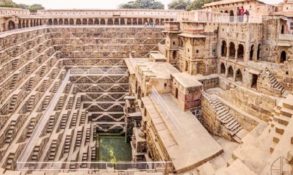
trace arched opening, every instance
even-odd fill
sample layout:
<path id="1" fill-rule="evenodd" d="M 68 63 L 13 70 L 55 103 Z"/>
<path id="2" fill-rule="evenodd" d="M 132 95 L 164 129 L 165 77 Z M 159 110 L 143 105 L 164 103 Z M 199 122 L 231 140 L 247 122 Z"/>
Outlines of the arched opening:
<path id="1" fill-rule="evenodd" d="M 242 73 L 240 69 L 239 68 L 236 72 L 235 81 L 239 81 L 242 82 L 243 78 Z"/>
<path id="2" fill-rule="evenodd" d="M 58 20 L 56 19 L 54 19 L 54 25 L 57 25 L 58 24 Z"/>
<path id="3" fill-rule="evenodd" d="M 82 21 L 83 25 L 87 25 L 88 24 L 87 19 L 83 19 Z"/>
<path id="4" fill-rule="evenodd" d="M 119 25 L 119 20 L 120 19 L 116 18 L 114 20 L 114 25 Z"/>
<path id="5" fill-rule="evenodd" d="M 257 51 L 257 60 L 260 60 L 260 55 L 261 45 L 259 43 Z"/>
<path id="6" fill-rule="evenodd" d="M 138 25 L 142 25 L 143 23 L 141 18 L 139 18 L 138 21 Z"/>
<path id="7" fill-rule="evenodd" d="M 287 53 L 284 51 L 282 51 L 280 57 L 280 63 L 285 63 L 283 62 L 287 61 Z"/>
<path id="8" fill-rule="evenodd" d="M 244 46 L 241 44 L 239 44 L 238 47 L 237 58 L 242 61 L 243 61 L 244 57 Z"/>
<path id="9" fill-rule="evenodd" d="M 154 22 L 152 18 L 150 18 L 149 21 L 152 25 Z"/>
<path id="10" fill-rule="evenodd" d="M 253 60 L 254 50 L 254 45 L 252 45 L 250 49 L 250 55 L 249 60 Z"/>
<path id="11" fill-rule="evenodd" d="M 93 23 L 93 19 L 89 19 L 88 22 L 89 25 L 93 25 L 94 21 Z"/>
<path id="12" fill-rule="evenodd" d="M 160 22 L 159 19 L 154 20 L 157 22 L 155 22 L 157 26 L 158 24 L 159 26 Z"/>
<path id="13" fill-rule="evenodd" d="M 68 19 L 65 19 L 64 22 L 65 25 L 68 25 L 69 23 Z"/>
<path id="14" fill-rule="evenodd" d="M 74 25 L 74 20 L 72 19 L 69 20 L 70 25 Z"/>
<path id="15" fill-rule="evenodd" d="M 125 25 L 125 21 L 124 18 L 121 18 L 120 20 L 120 24 L 123 25 Z"/>
<path id="16" fill-rule="evenodd" d="M 133 18 L 133 25 L 137 25 L 137 19 L 135 18 Z"/>
<path id="17" fill-rule="evenodd" d="M 127 25 L 131 25 L 131 19 L 129 18 L 127 18 Z"/>
<path id="18" fill-rule="evenodd" d="M 222 57 L 226 57 L 227 55 L 227 46 L 226 41 L 222 41 L 221 50 L 221 55 Z"/>
<path id="19" fill-rule="evenodd" d="M 227 77 L 230 78 L 230 77 L 233 78 L 234 72 L 232 67 L 231 65 L 228 69 L 228 73 Z"/>
<path id="20" fill-rule="evenodd" d="M 113 21 L 110 17 L 110 19 L 108 19 L 108 25 L 113 25 Z"/>
<path id="21" fill-rule="evenodd" d="M 95 19 L 94 23 L 95 25 L 99 25 L 99 19 Z"/>
<path id="22" fill-rule="evenodd" d="M 18 28 L 22 28 L 21 24 L 22 24 L 20 20 L 18 23 Z"/>
<path id="23" fill-rule="evenodd" d="M 173 51 L 172 56 L 173 59 L 176 59 L 177 55 L 177 52 L 175 51 Z"/>
<path id="24" fill-rule="evenodd" d="M 258 75 L 254 74 L 252 74 L 251 87 L 251 88 L 255 88 L 256 90 L 257 86 L 258 80 Z"/>
<path id="25" fill-rule="evenodd" d="M 225 75 L 226 71 L 226 67 L 225 67 L 224 63 L 221 63 L 220 69 L 220 73 Z"/>
<path id="26" fill-rule="evenodd" d="M 188 71 L 188 66 L 189 68 L 188 62 L 187 60 L 185 66 L 185 71 Z"/>
<path id="27" fill-rule="evenodd" d="M 230 18 L 230 22 L 234 22 L 234 11 L 232 9 L 229 13 Z"/>
<path id="28" fill-rule="evenodd" d="M 175 91 L 175 98 L 179 99 L 178 98 L 178 88 L 176 88 Z"/>
<path id="29" fill-rule="evenodd" d="M 59 25 L 63 25 L 63 19 L 59 19 Z"/>
<path id="30" fill-rule="evenodd" d="M 233 59 L 235 58 L 236 51 L 235 46 L 235 45 L 232 41 L 229 45 L 229 57 Z"/>
<path id="31" fill-rule="evenodd" d="M 48 24 L 50 25 L 54 24 L 53 23 L 52 19 L 49 19 Z"/>
<path id="32" fill-rule="evenodd" d="M 284 34 L 285 32 L 285 26 L 283 24 L 281 27 L 281 34 Z"/>
<path id="33" fill-rule="evenodd" d="M 105 19 L 101 19 L 100 23 L 101 25 L 105 25 Z"/>
<path id="34" fill-rule="evenodd" d="M 137 96 L 138 94 L 138 99 L 142 98 L 141 97 L 141 89 L 142 88 L 138 87 Z"/>
<path id="35" fill-rule="evenodd" d="M 81 19 L 77 19 L 76 22 L 77 25 L 81 25 Z"/>
<path id="36" fill-rule="evenodd" d="M 8 30 L 12 30 L 16 28 L 15 23 L 12 21 L 8 21 Z"/>

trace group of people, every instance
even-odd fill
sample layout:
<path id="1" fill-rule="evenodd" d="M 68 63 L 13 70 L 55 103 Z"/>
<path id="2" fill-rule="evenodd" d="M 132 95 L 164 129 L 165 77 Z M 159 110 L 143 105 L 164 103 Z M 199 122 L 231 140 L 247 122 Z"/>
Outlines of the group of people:
<path id="1" fill-rule="evenodd" d="M 249 12 L 246 8 L 246 10 L 242 7 L 244 6 L 240 7 L 237 7 L 237 16 L 239 20 L 239 22 L 243 22 L 244 18 L 244 16 L 247 16 L 247 23 L 249 20 Z"/>

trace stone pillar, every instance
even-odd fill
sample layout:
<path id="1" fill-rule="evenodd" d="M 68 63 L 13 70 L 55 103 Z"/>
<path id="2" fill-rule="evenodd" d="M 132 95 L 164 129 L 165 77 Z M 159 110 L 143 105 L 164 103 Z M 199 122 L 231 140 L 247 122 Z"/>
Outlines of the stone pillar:
<path id="1" fill-rule="evenodd" d="M 292 70 L 293 64 L 293 58 L 291 58 L 288 60 L 288 64 L 289 76 L 293 76 L 293 68 Z"/>

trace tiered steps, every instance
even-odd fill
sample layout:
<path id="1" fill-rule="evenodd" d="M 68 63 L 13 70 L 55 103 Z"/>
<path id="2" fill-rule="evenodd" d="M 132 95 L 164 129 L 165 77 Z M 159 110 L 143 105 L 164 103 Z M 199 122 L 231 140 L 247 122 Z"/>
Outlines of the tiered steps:
<path id="1" fill-rule="evenodd" d="M 47 128 L 46 132 L 48 133 L 52 133 L 53 129 L 54 129 L 55 121 L 55 115 L 51 115 L 49 119 Z"/>
<path id="2" fill-rule="evenodd" d="M 39 159 L 40 147 L 39 146 L 35 146 L 32 152 L 31 159 L 33 161 L 38 161 Z"/>
<path id="3" fill-rule="evenodd" d="M 75 148 L 77 148 L 81 146 L 82 139 L 82 135 L 83 131 L 81 130 L 82 131 L 77 131 L 76 140 L 75 144 Z"/>
<path id="4" fill-rule="evenodd" d="M 15 154 L 14 153 L 10 153 L 7 158 L 6 160 L 6 164 L 5 169 L 9 170 L 13 170 L 15 165 L 15 161 L 14 160 Z"/>
<path id="5" fill-rule="evenodd" d="M 91 149 L 91 160 L 93 161 L 97 160 L 96 153 L 96 146 L 92 146 Z"/>
<path id="6" fill-rule="evenodd" d="M 14 111 L 16 107 L 18 95 L 16 94 L 14 94 L 11 99 L 11 101 L 9 107 L 9 111 L 10 113 L 14 112 Z"/>
<path id="7" fill-rule="evenodd" d="M 71 123 L 70 124 L 70 128 L 75 127 L 76 127 L 77 121 L 77 116 L 78 116 L 76 112 L 72 114 Z"/>
<path id="8" fill-rule="evenodd" d="M 14 74 L 11 81 L 10 88 L 10 89 L 14 89 L 17 81 L 18 79 L 18 74 Z"/>
<path id="9" fill-rule="evenodd" d="M 287 129 L 287 127 L 292 119 L 293 113 L 293 96 L 291 95 L 289 95 L 283 102 L 281 107 L 275 109 L 276 113 L 276 114 L 273 121 L 274 131 L 273 137 L 272 144 L 270 148 L 270 151 L 273 152 L 275 148 L 278 144 L 282 138 Z M 293 141 L 291 138 L 291 142 L 293 146 Z"/>
<path id="10" fill-rule="evenodd" d="M 42 66 L 41 68 L 40 75 L 39 73 L 40 77 L 43 77 L 45 75 L 46 67 L 47 66 Z"/>
<path id="11" fill-rule="evenodd" d="M 31 70 L 32 62 L 30 62 L 26 67 L 26 74 L 31 74 Z"/>
<path id="12" fill-rule="evenodd" d="M 269 79 L 270 84 L 272 88 L 278 91 L 282 94 L 285 92 L 285 88 L 281 85 L 275 77 L 270 71 L 267 67 L 265 70 L 265 72 Z"/>
<path id="13" fill-rule="evenodd" d="M 80 125 L 81 125 L 85 124 L 86 118 L 86 113 L 84 110 L 81 114 L 80 119 Z"/>
<path id="14" fill-rule="evenodd" d="M 11 121 L 11 122 L 8 129 L 6 133 L 5 142 L 6 144 L 10 144 L 12 141 L 15 133 L 16 125 L 16 121 L 12 120 L 14 121 Z"/>
<path id="15" fill-rule="evenodd" d="M 53 140 L 52 142 L 49 150 L 48 161 L 54 161 L 58 147 L 59 142 L 58 144 L 57 140 Z"/>
<path id="16" fill-rule="evenodd" d="M 46 110 L 46 109 L 50 102 L 50 96 L 46 96 L 42 104 L 42 110 Z"/>
<path id="17" fill-rule="evenodd" d="M 12 70 L 16 70 L 17 68 L 18 63 L 18 59 L 14 59 L 12 62 Z"/>
<path id="18" fill-rule="evenodd" d="M 30 78 L 26 87 L 26 91 L 31 91 L 32 89 L 33 84 L 34 80 L 33 78 Z"/>
<path id="19" fill-rule="evenodd" d="M 66 106 L 66 110 L 72 109 L 74 100 L 74 97 L 70 97 L 68 102 Z"/>
<path id="20" fill-rule="evenodd" d="M 71 135 L 66 135 L 64 146 L 63 151 L 64 154 L 66 154 L 70 152 L 70 149 L 72 137 Z"/>
<path id="21" fill-rule="evenodd" d="M 32 118 L 30 121 L 29 125 L 28 126 L 27 131 L 26 138 L 30 138 L 35 127 L 36 123 L 37 123 L 36 118 Z"/>
<path id="22" fill-rule="evenodd" d="M 78 97 L 76 103 L 75 109 L 80 109 L 81 103 L 81 97 Z"/>
<path id="23" fill-rule="evenodd" d="M 64 103 L 65 99 L 64 101 L 64 96 L 61 96 L 59 99 L 56 107 L 55 110 L 62 110 Z"/>
<path id="24" fill-rule="evenodd" d="M 35 95 L 32 95 L 29 99 L 27 105 L 27 112 L 31 112 L 33 110 L 35 102 Z"/>
<path id="25" fill-rule="evenodd" d="M 216 97 L 215 96 L 211 96 L 209 99 L 210 103 L 213 107 L 217 116 L 217 118 L 220 122 L 228 131 L 232 138 L 236 141 L 241 143 L 242 142 L 241 140 L 242 136 L 245 131 L 240 124 L 230 112 L 230 109 L 224 104 Z"/>
<path id="26" fill-rule="evenodd" d="M 86 132 L 85 144 L 90 143 L 91 129 L 92 128 L 88 128 L 87 127 Z"/>
<path id="27" fill-rule="evenodd" d="M 65 129 L 67 124 L 68 116 L 68 114 L 63 114 L 61 118 L 60 125 L 59 124 L 59 129 Z"/>

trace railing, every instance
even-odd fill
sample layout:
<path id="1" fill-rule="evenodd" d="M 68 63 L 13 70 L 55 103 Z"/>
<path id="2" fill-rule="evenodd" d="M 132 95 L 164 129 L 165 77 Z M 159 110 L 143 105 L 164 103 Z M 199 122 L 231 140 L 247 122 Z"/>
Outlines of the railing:
<path id="1" fill-rule="evenodd" d="M 279 36 L 279 40 L 292 41 L 293 41 L 293 34 L 280 34 Z"/>
<path id="2" fill-rule="evenodd" d="M 202 22 L 221 23 L 262 23 L 262 16 L 246 16 L 248 15 L 240 16 L 229 16 L 228 14 L 218 13 L 208 11 L 200 10 L 195 10 L 197 11 L 184 12 L 179 14 L 177 20 L 180 21 Z"/>
<path id="3" fill-rule="evenodd" d="M 135 171 L 158 172 L 167 172 L 170 168 L 172 166 L 171 162 L 168 162 L 163 161 L 159 162 L 119 162 L 115 163 L 109 162 L 17 162 L 17 170 L 20 171 L 38 171 L 38 170 L 42 171 L 59 172 L 86 171 L 90 172 L 91 171 L 100 171 L 105 170 L 110 171 Z"/>

